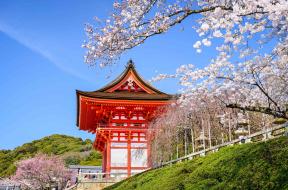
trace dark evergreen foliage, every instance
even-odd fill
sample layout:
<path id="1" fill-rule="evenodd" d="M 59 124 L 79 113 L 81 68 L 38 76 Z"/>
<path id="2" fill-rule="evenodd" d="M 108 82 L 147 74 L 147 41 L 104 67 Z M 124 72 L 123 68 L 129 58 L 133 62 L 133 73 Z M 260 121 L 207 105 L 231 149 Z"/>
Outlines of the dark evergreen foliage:
<path id="1" fill-rule="evenodd" d="M 4 177 L 12 175 L 16 170 L 16 162 L 22 159 L 26 159 L 34 156 L 39 153 L 42 153 L 50 155 L 58 155 L 62 157 L 67 165 L 73 164 L 90 165 L 101 165 L 101 154 L 92 149 L 92 141 L 88 139 L 84 141 L 80 138 L 73 137 L 65 135 L 60 135 L 56 134 L 54 135 L 48 136 L 41 139 L 30 142 L 18 147 L 13 150 L 0 150 L 0 177 Z"/>

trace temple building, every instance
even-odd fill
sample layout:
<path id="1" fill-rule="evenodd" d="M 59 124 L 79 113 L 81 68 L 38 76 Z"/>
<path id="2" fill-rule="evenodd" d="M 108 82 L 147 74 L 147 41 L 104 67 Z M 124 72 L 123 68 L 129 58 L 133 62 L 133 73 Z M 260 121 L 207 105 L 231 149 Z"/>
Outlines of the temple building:
<path id="1" fill-rule="evenodd" d="M 150 168 L 152 163 L 150 159 L 150 143 L 151 139 L 149 134 L 151 131 L 149 128 L 149 123 L 165 110 L 165 106 L 175 101 L 174 96 L 161 92 L 143 80 L 137 72 L 133 63 L 129 61 L 123 73 L 113 81 L 104 87 L 98 90 L 90 92 L 77 90 L 77 126 L 81 129 L 97 135 L 93 144 L 94 148 L 101 152 L 103 157 L 102 166 L 102 172 L 110 174 L 122 174 L 128 176 L 135 174 Z"/>

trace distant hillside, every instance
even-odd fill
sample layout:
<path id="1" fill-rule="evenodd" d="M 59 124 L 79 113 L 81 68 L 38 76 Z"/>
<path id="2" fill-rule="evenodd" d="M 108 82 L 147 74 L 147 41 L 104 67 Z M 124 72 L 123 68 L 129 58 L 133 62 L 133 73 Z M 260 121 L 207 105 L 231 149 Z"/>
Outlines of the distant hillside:
<path id="1" fill-rule="evenodd" d="M 80 138 L 73 137 L 64 135 L 60 135 L 56 134 L 56 135 L 47 136 L 39 140 L 36 140 L 18 147 L 13 150 L 0 150 L 0 177 L 8 176 L 14 173 L 16 169 L 15 163 L 21 159 L 32 157 L 38 153 L 42 153 L 50 155 L 60 155 L 65 161 L 67 165 L 71 164 L 92 165 L 101 165 L 101 154 L 96 151 L 92 149 L 92 141 L 88 139 L 84 141 Z"/>
<path id="2" fill-rule="evenodd" d="M 203 190 L 207 189 L 220 190 L 234 190 L 238 189 L 247 190 L 257 189 L 266 190 L 277 190 L 288 189 L 288 137 L 281 137 L 281 138 L 270 140 L 266 142 L 238 145 L 221 149 L 219 152 L 189 161 L 176 164 L 172 166 L 168 166 L 163 168 L 150 171 L 134 176 L 105 189 L 107 190 L 185 190 Z"/>

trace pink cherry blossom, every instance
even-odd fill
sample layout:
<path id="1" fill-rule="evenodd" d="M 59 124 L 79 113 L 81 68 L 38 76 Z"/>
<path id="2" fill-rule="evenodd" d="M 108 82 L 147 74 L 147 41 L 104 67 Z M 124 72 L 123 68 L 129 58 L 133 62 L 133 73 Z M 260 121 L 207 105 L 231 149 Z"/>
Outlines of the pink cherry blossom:
<path id="1" fill-rule="evenodd" d="M 230 1 L 222 0 L 209 0 L 205 1 L 183 0 L 168 1 L 150 0 L 125 0 L 114 4 L 114 10 L 110 17 L 100 23 L 97 19 L 94 24 L 86 24 L 87 41 L 82 45 L 87 50 L 85 61 L 89 64 L 97 64 L 104 66 L 115 63 L 124 52 L 145 42 L 153 36 L 163 34 L 189 17 L 196 14 L 201 17 L 192 24 L 199 36 L 193 46 L 199 54 L 209 48 L 215 48 L 218 53 L 205 68 L 181 67 L 173 74 L 161 74 L 153 79 L 158 80 L 177 76 L 184 88 L 178 103 L 188 106 L 195 101 L 201 102 L 202 97 L 209 98 L 213 101 L 218 101 L 227 107 L 243 110 L 263 113 L 287 119 L 288 85 L 288 68 L 287 64 L 288 46 L 288 0 L 234 0 Z M 221 43 L 212 44 L 215 38 Z"/>
<path id="2" fill-rule="evenodd" d="M 12 178 L 17 181 L 18 181 L 28 189 L 45 189 L 47 185 L 52 185 L 50 184 L 56 183 L 60 188 L 64 188 L 67 182 L 72 176 L 72 172 L 65 167 L 64 163 L 61 159 L 56 156 L 50 156 L 39 154 L 32 158 L 26 159 L 27 160 L 22 160 L 17 164 L 17 168 L 16 173 Z"/>

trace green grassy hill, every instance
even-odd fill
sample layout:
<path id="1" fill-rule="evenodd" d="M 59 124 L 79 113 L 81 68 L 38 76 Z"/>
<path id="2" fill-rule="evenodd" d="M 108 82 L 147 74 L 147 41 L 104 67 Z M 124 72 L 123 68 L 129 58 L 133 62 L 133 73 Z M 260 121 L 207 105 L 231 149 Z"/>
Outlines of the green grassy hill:
<path id="1" fill-rule="evenodd" d="M 183 189 L 200 190 L 210 189 L 217 190 L 233 190 L 240 189 L 247 190 L 251 189 L 268 190 L 275 190 L 288 189 L 288 137 L 282 137 L 277 139 L 271 140 L 266 142 L 238 145 L 221 149 L 219 152 L 189 161 L 180 163 L 173 165 L 139 174 L 105 189 L 126 190 L 185 190 Z"/>
<path id="2" fill-rule="evenodd" d="M 0 177 L 5 177 L 11 175 L 15 172 L 16 168 L 15 163 L 20 160 L 32 157 L 38 153 L 42 153 L 50 155 L 58 155 L 62 157 L 67 165 L 71 164 L 90 165 L 101 165 L 101 154 L 96 151 L 92 149 L 92 141 L 88 139 L 84 141 L 80 138 L 73 137 L 64 135 L 60 135 L 56 134 L 56 135 L 47 136 L 39 140 L 36 140 L 18 147 L 13 150 L 0 150 Z"/>

